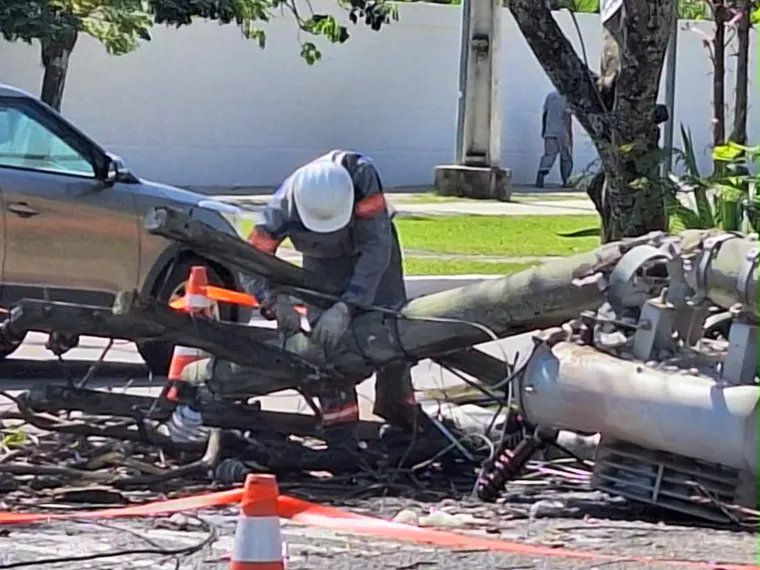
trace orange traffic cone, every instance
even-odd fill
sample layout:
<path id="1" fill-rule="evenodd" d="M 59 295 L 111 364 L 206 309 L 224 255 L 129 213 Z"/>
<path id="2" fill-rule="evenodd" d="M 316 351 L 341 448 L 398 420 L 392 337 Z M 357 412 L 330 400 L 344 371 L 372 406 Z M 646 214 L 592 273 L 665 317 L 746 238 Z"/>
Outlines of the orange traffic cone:
<path id="1" fill-rule="evenodd" d="M 206 295 L 206 289 L 208 285 L 208 277 L 206 268 L 202 266 L 193 266 L 186 287 L 185 297 L 186 303 L 185 309 L 192 315 L 200 315 L 212 318 L 216 316 L 214 311 L 215 305 Z M 177 383 L 181 381 L 182 372 L 189 364 L 208 357 L 207 353 L 200 349 L 181 346 L 175 346 L 168 375 L 169 388 L 166 394 L 167 400 L 176 401 L 178 396 Z"/>
<path id="2" fill-rule="evenodd" d="M 274 475 L 250 474 L 246 480 L 241 505 L 241 513 L 237 523 L 230 570 L 285 570 L 283 547 L 279 518 L 277 514 L 278 486 Z"/>

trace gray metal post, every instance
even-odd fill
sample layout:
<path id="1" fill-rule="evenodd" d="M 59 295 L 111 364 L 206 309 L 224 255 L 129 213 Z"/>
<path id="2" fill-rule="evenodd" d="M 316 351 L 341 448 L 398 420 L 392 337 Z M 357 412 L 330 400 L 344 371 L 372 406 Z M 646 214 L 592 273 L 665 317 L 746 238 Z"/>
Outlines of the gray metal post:
<path id="1" fill-rule="evenodd" d="M 436 166 L 434 187 L 439 194 L 508 200 L 511 192 L 511 171 L 500 168 L 501 150 L 501 102 L 499 90 L 499 64 L 501 16 L 504 9 L 502 0 L 464 0 L 462 4 L 459 91 L 455 160 L 454 164 Z"/>
<path id="2" fill-rule="evenodd" d="M 670 171 L 672 167 L 672 155 L 674 135 L 675 110 L 676 69 L 678 34 L 678 2 L 674 2 L 674 18 L 666 55 L 665 99 L 669 114 L 669 119 L 665 125 L 664 136 L 664 149 L 668 151 L 663 162 L 663 175 Z"/>
<path id="3" fill-rule="evenodd" d="M 500 19 L 502 8 L 500 0 L 480 0 L 468 2 L 466 6 L 469 13 L 468 55 L 465 71 L 466 90 L 463 132 L 463 164 L 481 167 L 491 167 L 498 166 L 500 159 L 500 101 L 498 95 L 499 56 L 500 48 Z"/>
<path id="4" fill-rule="evenodd" d="M 470 13 L 472 0 L 463 0 L 461 7 L 461 30 L 460 47 L 459 70 L 459 84 L 456 139 L 455 158 L 455 164 L 462 164 L 463 160 L 464 136 L 464 131 L 466 107 L 468 82 L 467 81 L 467 71 L 469 56 L 469 41 L 471 33 L 471 23 Z"/>

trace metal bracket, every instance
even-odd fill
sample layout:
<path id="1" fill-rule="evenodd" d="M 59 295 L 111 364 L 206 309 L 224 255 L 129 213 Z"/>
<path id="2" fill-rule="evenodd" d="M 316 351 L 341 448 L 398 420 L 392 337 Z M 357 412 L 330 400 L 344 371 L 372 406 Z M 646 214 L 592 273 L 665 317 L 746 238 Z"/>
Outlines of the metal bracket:
<path id="1" fill-rule="evenodd" d="M 668 256 L 666 264 L 669 280 L 669 284 L 666 290 L 666 301 L 679 308 L 684 306 L 688 297 L 693 296 L 693 291 L 686 279 L 683 258 L 683 249 L 679 239 L 670 239 L 664 241 L 658 248 Z"/>
<path id="2" fill-rule="evenodd" d="M 757 269 L 760 252 L 760 248 L 756 247 L 748 251 L 742 263 L 737 279 L 737 289 L 741 296 L 741 303 L 746 306 L 750 301 L 748 294 L 749 294 L 749 282 L 752 276 L 753 270 Z"/>
<path id="3" fill-rule="evenodd" d="M 691 302 L 698 302 L 704 299 L 707 295 L 707 272 L 711 264 L 714 257 L 717 253 L 721 244 L 726 241 L 733 239 L 739 239 L 743 237 L 735 233 L 726 233 L 719 235 L 706 238 L 703 244 L 703 253 L 695 272 L 696 286 L 695 295 Z"/>
<path id="4" fill-rule="evenodd" d="M 649 245 L 641 245 L 632 249 L 622 256 L 610 275 L 607 291 L 607 297 L 610 304 L 618 313 L 623 307 L 627 298 L 632 294 L 631 282 L 636 273 L 647 261 L 660 260 L 666 261 L 671 259 L 670 255 L 665 251 Z"/>
<path id="5" fill-rule="evenodd" d="M 490 49 L 490 36 L 487 34 L 481 33 L 477 33 L 472 36 L 471 43 L 472 48 L 478 55 L 482 56 L 486 56 Z"/>
<path id="6" fill-rule="evenodd" d="M 721 378 L 732 385 L 753 384 L 757 373 L 758 357 L 758 325 L 738 319 L 734 319 L 731 325 L 728 338 L 728 350 L 723 362 Z"/>

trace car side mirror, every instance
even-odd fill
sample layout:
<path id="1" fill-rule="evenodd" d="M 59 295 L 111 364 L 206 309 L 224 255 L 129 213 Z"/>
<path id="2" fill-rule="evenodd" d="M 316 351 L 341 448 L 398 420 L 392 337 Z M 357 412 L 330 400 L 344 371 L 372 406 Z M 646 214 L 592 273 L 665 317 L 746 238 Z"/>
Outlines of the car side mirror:
<path id="1" fill-rule="evenodd" d="M 109 184 L 113 184 L 129 177 L 130 173 L 129 169 L 126 166 L 121 158 L 115 155 L 110 155 L 109 153 L 106 168 L 104 181 Z"/>

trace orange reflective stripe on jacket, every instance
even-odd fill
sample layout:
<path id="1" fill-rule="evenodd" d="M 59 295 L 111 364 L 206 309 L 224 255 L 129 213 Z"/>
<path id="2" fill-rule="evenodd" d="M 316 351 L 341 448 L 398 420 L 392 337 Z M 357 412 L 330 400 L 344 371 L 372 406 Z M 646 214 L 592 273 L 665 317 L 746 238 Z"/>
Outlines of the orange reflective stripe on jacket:
<path id="1" fill-rule="evenodd" d="M 357 218 L 366 218 L 371 217 L 387 209 L 385 198 L 383 194 L 375 194 L 357 203 L 354 211 Z"/>
<path id="2" fill-rule="evenodd" d="M 275 253 L 281 241 L 272 238 L 264 232 L 257 229 L 254 229 L 248 237 L 248 242 L 259 251 L 265 252 L 271 254 Z"/>

